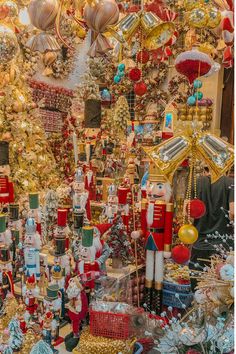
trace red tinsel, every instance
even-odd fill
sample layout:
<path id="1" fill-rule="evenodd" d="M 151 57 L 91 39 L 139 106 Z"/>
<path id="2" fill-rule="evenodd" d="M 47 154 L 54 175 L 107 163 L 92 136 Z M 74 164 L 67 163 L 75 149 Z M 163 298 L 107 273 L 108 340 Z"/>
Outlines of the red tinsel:
<path id="1" fill-rule="evenodd" d="M 143 96 L 147 91 L 147 87 L 145 83 L 143 82 L 138 82 L 140 83 L 136 83 L 134 86 L 134 90 L 135 94 L 139 96 Z"/>
<path id="2" fill-rule="evenodd" d="M 129 72 L 129 76 L 130 80 L 135 81 L 139 81 L 141 77 L 141 70 L 137 68 L 132 68 Z"/>

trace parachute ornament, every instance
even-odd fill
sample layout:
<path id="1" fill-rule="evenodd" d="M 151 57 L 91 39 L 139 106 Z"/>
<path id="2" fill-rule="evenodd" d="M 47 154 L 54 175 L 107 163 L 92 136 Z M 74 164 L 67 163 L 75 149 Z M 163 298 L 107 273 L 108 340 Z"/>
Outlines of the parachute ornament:
<path id="1" fill-rule="evenodd" d="M 200 77 L 205 75 L 211 70 L 213 63 L 212 59 L 206 54 L 199 51 L 195 49 L 188 51 L 186 51 L 178 55 L 175 61 L 175 69 L 181 74 L 187 77 L 190 83 L 191 84 L 192 84 L 194 80 Z"/>

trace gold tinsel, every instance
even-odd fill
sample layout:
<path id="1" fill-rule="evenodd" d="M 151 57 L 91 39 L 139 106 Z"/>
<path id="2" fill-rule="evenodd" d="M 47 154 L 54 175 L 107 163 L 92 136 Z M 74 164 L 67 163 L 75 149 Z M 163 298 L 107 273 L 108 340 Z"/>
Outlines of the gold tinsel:
<path id="1" fill-rule="evenodd" d="M 36 343 L 36 342 L 40 340 L 40 336 L 35 334 L 33 330 L 29 328 L 25 335 L 23 345 L 19 353 L 22 354 L 29 354 L 32 348 Z"/>
<path id="2" fill-rule="evenodd" d="M 54 157 L 48 146 L 46 137 L 38 115 L 38 112 L 33 102 L 28 88 L 24 83 L 26 78 L 21 74 L 19 69 L 14 64 L 7 72 L 4 72 L 7 79 L 4 83 L 2 90 L 0 110 L 0 140 L 10 141 L 10 160 L 11 172 L 9 177 L 13 181 L 15 190 L 15 196 L 32 192 L 40 191 L 48 186 L 52 187 L 58 185 L 56 166 Z"/>
<path id="3" fill-rule="evenodd" d="M 73 350 L 73 354 L 116 354 L 120 352 L 123 354 L 129 354 L 133 353 L 133 349 L 135 341 L 133 340 L 118 340 L 97 336 L 95 337 L 91 335 L 88 327 L 81 333 L 80 341 L 78 347 Z"/>

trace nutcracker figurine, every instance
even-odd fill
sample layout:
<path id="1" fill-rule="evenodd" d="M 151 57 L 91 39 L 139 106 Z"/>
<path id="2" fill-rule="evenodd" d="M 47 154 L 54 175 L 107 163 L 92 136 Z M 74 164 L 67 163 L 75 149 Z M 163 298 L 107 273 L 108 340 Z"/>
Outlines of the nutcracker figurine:
<path id="1" fill-rule="evenodd" d="M 3 300 L 6 298 L 8 292 L 14 294 L 14 285 L 12 275 L 12 268 L 9 249 L 7 248 L 2 247 L 1 249 L 0 247 L 0 295 Z"/>
<path id="2" fill-rule="evenodd" d="M 54 329 L 54 333 L 52 338 L 54 343 L 56 345 L 63 341 L 59 337 L 59 333 L 60 321 L 62 302 L 61 293 L 58 285 L 56 284 L 49 284 L 47 288 L 47 294 L 44 299 L 43 304 L 46 311 L 48 311 L 52 312 L 53 316 Z"/>
<path id="3" fill-rule="evenodd" d="M 85 211 L 85 217 L 87 217 L 90 221 L 91 217 L 91 210 L 90 205 L 89 192 L 85 189 L 85 185 L 84 181 L 81 181 L 81 175 L 78 179 L 78 175 L 76 173 L 76 180 L 73 184 L 72 189 L 73 187 L 73 210 L 75 211 L 80 210 Z"/>
<path id="4" fill-rule="evenodd" d="M 90 165 L 86 165 L 88 166 L 85 166 L 85 188 L 89 193 L 89 200 L 96 200 L 96 191 L 95 182 L 94 173 Z"/>
<path id="5" fill-rule="evenodd" d="M 99 275 L 99 263 L 95 259 L 96 253 L 96 249 L 93 244 L 93 240 L 94 228 L 89 226 L 84 226 L 82 233 L 82 243 L 79 252 L 79 261 L 76 265 L 76 274 L 80 275 L 85 284 L 84 284 L 87 289 L 90 293 L 94 291 L 95 285 L 95 277 Z"/>
<path id="6" fill-rule="evenodd" d="M 26 317 L 25 317 L 27 321 L 31 318 L 29 317 L 34 317 L 35 314 L 38 307 L 38 303 L 39 289 L 37 285 L 36 280 L 34 274 L 33 275 L 29 275 L 26 281 L 26 285 L 22 288 L 22 293 L 24 302 L 26 306 Z"/>
<path id="7" fill-rule="evenodd" d="M 66 292 L 69 300 L 68 309 L 68 314 L 70 319 L 72 323 L 72 333 L 71 333 L 65 337 L 65 343 L 66 349 L 70 352 L 76 347 L 79 341 L 81 321 L 86 317 L 88 310 L 88 303 L 86 294 L 82 286 L 78 277 L 75 277 L 70 279 L 68 288 Z"/>
<path id="8" fill-rule="evenodd" d="M 10 174 L 9 159 L 9 143 L 6 141 L 0 141 L 0 205 L 4 205 L 6 204 L 13 203 L 14 201 L 14 189 L 13 184 L 9 179 Z"/>
<path id="9" fill-rule="evenodd" d="M 43 338 L 44 341 L 49 345 L 52 350 L 53 353 L 56 354 L 58 353 L 58 350 L 55 349 L 52 344 L 52 340 L 55 332 L 55 322 L 53 318 L 53 314 L 51 311 L 47 311 L 44 315 L 41 323 Z"/>
<path id="10" fill-rule="evenodd" d="M 37 226 L 34 219 L 32 218 L 28 218 L 25 225 L 26 235 L 25 233 L 24 250 L 25 270 L 25 274 L 33 275 L 34 274 L 36 279 L 39 280 L 40 278 L 40 257 L 39 252 L 41 248 L 41 239 L 39 234 L 36 230 Z"/>
<path id="11" fill-rule="evenodd" d="M 4 246 L 8 247 L 10 246 L 12 242 L 12 238 L 11 231 L 9 228 L 6 228 L 6 215 L 4 214 L 0 214 L 0 245 L 4 245 Z"/>
<path id="12" fill-rule="evenodd" d="M 169 202 L 171 197 L 171 189 L 170 185 L 159 172 L 155 166 L 151 164 L 150 169 L 149 180 L 147 184 L 147 199 L 142 199 L 141 214 L 141 224 L 142 232 L 145 236 L 146 240 L 145 244 L 146 252 L 146 273 L 145 278 L 146 294 L 145 301 L 150 309 L 158 313 L 161 313 L 162 299 L 162 289 L 164 266 L 164 258 L 169 258 L 171 255 L 172 231 L 173 217 L 173 204 Z M 134 231 L 131 237 L 135 238 L 140 236 L 141 232 Z"/>

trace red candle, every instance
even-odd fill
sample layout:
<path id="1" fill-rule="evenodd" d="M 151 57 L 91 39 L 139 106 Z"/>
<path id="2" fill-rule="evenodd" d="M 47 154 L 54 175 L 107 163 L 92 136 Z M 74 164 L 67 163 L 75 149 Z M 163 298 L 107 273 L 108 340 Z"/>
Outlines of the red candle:
<path id="1" fill-rule="evenodd" d="M 67 209 L 58 209 L 58 218 L 57 222 L 58 226 L 65 227 L 67 223 L 67 213 L 68 213 Z"/>

